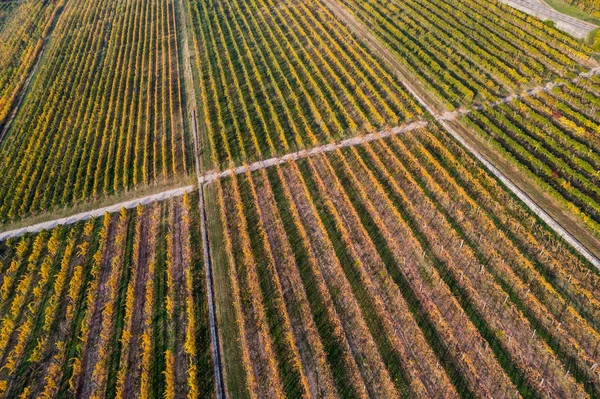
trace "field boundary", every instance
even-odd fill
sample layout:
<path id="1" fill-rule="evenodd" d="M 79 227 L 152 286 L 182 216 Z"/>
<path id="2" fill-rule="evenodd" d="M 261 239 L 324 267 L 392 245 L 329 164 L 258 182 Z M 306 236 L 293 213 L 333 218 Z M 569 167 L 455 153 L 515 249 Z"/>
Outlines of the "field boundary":
<path id="1" fill-rule="evenodd" d="M 215 390 L 217 399 L 222 399 L 227 398 L 222 375 L 221 354 L 221 349 L 218 331 L 218 326 L 216 318 L 214 287 L 214 280 L 209 238 L 208 235 L 207 218 L 204 194 L 204 186 L 206 182 L 202 181 L 202 177 L 198 172 L 198 181 L 199 207 L 201 219 L 200 223 L 203 248 L 203 256 L 206 269 L 206 274 L 207 298 L 209 314 L 209 326 L 211 338 L 211 347 L 215 381 Z M 197 120 L 196 109 L 192 113 L 193 134 L 195 165 L 197 171 L 200 172 L 199 150 L 198 143 Z"/>
<path id="2" fill-rule="evenodd" d="M 200 225 L 203 248 L 203 259 L 206 272 L 205 276 L 211 345 L 212 359 L 216 399 L 225 399 L 226 395 L 221 360 L 221 349 L 216 315 L 213 271 L 208 230 L 207 217 L 204 194 L 203 168 L 200 159 L 200 138 L 198 133 L 196 88 L 194 82 L 190 51 L 188 25 L 189 19 L 185 17 L 185 7 L 182 0 L 178 0 L 177 5 L 180 17 L 182 41 L 181 47 L 184 72 L 183 82 L 185 87 L 186 110 L 191 122 L 192 139 L 194 158 L 194 163 L 197 179 L 197 188 L 199 196 Z"/>
<path id="3" fill-rule="evenodd" d="M 427 126 L 428 122 L 423 120 L 419 120 L 408 124 L 399 126 L 368 134 L 352 137 L 338 142 L 325 144 L 320 146 L 305 149 L 295 152 L 258 161 L 222 171 L 215 171 L 204 174 L 199 180 L 199 184 L 202 183 L 206 184 L 222 178 L 254 171 L 316 155 L 319 154 L 331 152 L 341 148 L 354 146 L 407 132 Z"/>
<path id="4" fill-rule="evenodd" d="M 542 20 L 550 20 L 554 22 L 557 28 L 579 39 L 585 39 L 591 31 L 599 26 L 559 11 L 543 0 L 501 0 L 499 1 L 513 8 L 532 16 L 538 17 Z"/>
<path id="5" fill-rule="evenodd" d="M 198 186 L 201 187 L 222 178 L 245 173 L 249 171 L 254 171 L 328 152 L 334 151 L 341 148 L 359 145 L 410 131 L 427 126 L 429 122 L 422 120 L 372 133 L 347 139 L 340 141 L 294 152 L 221 171 L 209 171 L 203 174 L 198 174 Z M 72 224 L 87 219 L 100 216 L 107 212 L 112 213 L 117 212 L 123 208 L 130 209 L 135 207 L 139 204 L 143 205 L 182 195 L 186 192 L 190 192 L 195 189 L 193 185 L 188 185 L 114 204 L 69 216 L 42 222 L 16 229 L 8 230 L 0 233 L 0 241 L 10 238 L 53 228 L 60 225 Z M 191 115 L 194 122 L 192 127 L 197 130 L 196 115 L 195 109 Z M 198 143 L 194 134 L 194 149 Z"/>
<path id="6" fill-rule="evenodd" d="M 438 119 L 438 121 L 445 129 L 455 139 L 469 152 L 478 160 L 535 214 L 541 219 L 556 233 L 573 247 L 582 256 L 600 270 L 600 260 L 590 251 L 573 235 L 564 228 L 556 219 L 551 216 L 540 206 L 524 191 L 515 184 L 491 162 L 471 145 L 467 141 L 463 136 L 454 129 L 446 120 Z"/>

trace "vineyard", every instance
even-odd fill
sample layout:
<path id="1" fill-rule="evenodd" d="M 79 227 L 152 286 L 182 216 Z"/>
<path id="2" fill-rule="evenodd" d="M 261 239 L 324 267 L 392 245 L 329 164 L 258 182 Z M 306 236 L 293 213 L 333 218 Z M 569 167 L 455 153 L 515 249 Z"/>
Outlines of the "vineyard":
<path id="1" fill-rule="evenodd" d="M 0 398 L 188 399 L 351 398 L 600 398 L 600 267 L 595 240 L 600 239 L 600 53 L 583 41 L 495 0 L 0 0 Z M 598 0 L 567 0 L 577 5 Z"/>
<path id="2" fill-rule="evenodd" d="M 379 130 L 386 126 L 397 126 L 423 113 L 396 79 L 383 67 L 365 47 L 354 39 L 345 26 L 332 16 L 331 12 L 318 1 L 293 1 L 251 0 L 203 1 L 191 0 L 191 6 L 196 38 L 194 45 L 198 54 L 197 67 L 201 89 L 199 108 L 204 110 L 205 148 L 203 154 L 205 166 L 226 168 L 244 162 L 249 162 L 335 140 L 350 135 Z"/>
<path id="3" fill-rule="evenodd" d="M 578 8 L 587 12 L 595 16 L 600 16 L 600 1 L 596 0 L 566 0 L 566 2 L 577 7 Z"/>
<path id="4" fill-rule="evenodd" d="M 555 198 L 580 217 L 592 232 L 600 237 L 600 141 L 597 136 L 600 129 L 600 77 L 594 77 L 561 86 L 532 97 L 527 97 L 499 106 L 468 114 L 466 121 L 475 131 L 491 141 L 501 152 L 514 161 L 552 194 Z"/>
<path id="5" fill-rule="evenodd" d="M 533 18 L 500 3 L 480 0 L 458 1 L 452 0 L 402 1 L 391 1 L 341 0 L 343 4 L 403 61 L 406 69 L 430 91 L 436 94 L 439 101 L 449 108 L 494 100 L 527 85 L 561 77 L 570 76 L 590 62 L 590 49 L 571 37 Z"/>
<path id="6" fill-rule="evenodd" d="M 174 0 L 140 1 L 87 0 L 82 2 L 66 2 L 44 55 L 45 59 L 6 137 L 0 144 L 0 221 L 12 220 L 34 213 L 67 205 L 168 179 L 172 181 L 179 176 L 187 174 L 190 155 L 184 131 L 178 43 L 178 25 Z M 31 2 L 39 5 L 51 2 Z"/>
<path id="7" fill-rule="evenodd" d="M 25 0 L 21 1 L 0 2 L 0 132 L 5 123 L 13 104 L 16 100 L 41 49 L 57 9 L 56 2 L 44 1 Z"/>
<path id="8" fill-rule="evenodd" d="M 0 331 L 0 396 L 10 398 L 88 397 L 95 398 L 162 397 L 166 398 L 211 397 L 213 391 L 211 358 L 205 302 L 204 277 L 199 252 L 197 198 L 185 197 L 126 211 L 32 236 L 27 236 L 0 244 L 3 255 L 0 279 L 1 314 Z"/>
<path id="9" fill-rule="evenodd" d="M 0 2 L 0 28 L 9 14 L 18 6 L 18 2 L 10 2 L 6 1 L 8 2 Z"/>
<path id="10" fill-rule="evenodd" d="M 523 205 L 514 199 L 443 131 L 433 127 L 405 134 L 218 181 L 210 189 L 207 200 L 215 205 L 210 214 L 218 314 L 223 342 L 226 381 L 229 397 L 435 397 L 442 391 L 445 397 L 597 397 L 600 393 L 600 375 L 595 365 L 599 358 L 600 328 L 598 286 L 600 275 L 544 227 Z"/>

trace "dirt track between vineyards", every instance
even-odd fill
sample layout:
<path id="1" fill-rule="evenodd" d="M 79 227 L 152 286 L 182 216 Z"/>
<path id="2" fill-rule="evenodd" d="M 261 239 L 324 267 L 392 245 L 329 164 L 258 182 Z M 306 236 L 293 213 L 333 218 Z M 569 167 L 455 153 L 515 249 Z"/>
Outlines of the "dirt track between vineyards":
<path id="1" fill-rule="evenodd" d="M 195 186 L 186 186 L 143 197 L 97 209 L 62 218 L 44 222 L 17 229 L 6 231 L 0 233 L 0 241 L 30 233 L 35 233 L 44 230 L 49 230 L 61 225 L 67 225 L 102 216 L 106 213 L 113 213 L 118 212 L 123 208 L 128 209 L 132 209 L 140 205 L 146 205 L 154 202 L 158 202 L 173 197 L 181 196 L 186 192 L 191 192 Z"/>
<path id="2" fill-rule="evenodd" d="M 266 168 L 276 165 L 336 150 L 336 149 L 365 143 L 427 126 L 428 122 L 424 121 L 418 121 L 406 125 L 387 129 L 382 131 L 354 137 L 335 143 L 331 143 L 316 147 L 295 152 L 222 171 L 210 171 L 198 177 L 198 185 L 202 186 L 221 178 Z M 60 225 L 69 225 L 92 218 L 99 217 L 107 213 L 114 213 L 119 211 L 123 208 L 132 209 L 140 205 L 145 205 L 155 202 L 159 202 L 172 197 L 177 197 L 194 190 L 194 186 L 190 185 L 127 201 L 62 218 L 48 221 L 0 233 L 0 241 L 30 233 L 34 233 L 55 228 Z"/>
<path id="3" fill-rule="evenodd" d="M 225 170 L 216 172 L 209 172 L 201 177 L 201 181 L 206 184 L 214 181 L 218 179 L 254 171 L 316 155 L 333 151 L 341 148 L 359 145 L 365 143 L 422 128 L 428 125 L 428 121 L 417 121 L 406 125 L 395 127 L 372 133 L 358 136 L 343 140 L 336 143 L 331 143 L 267 159 Z"/>
<path id="4" fill-rule="evenodd" d="M 500 99 L 497 101 L 480 105 L 473 106 L 472 108 L 460 108 L 456 110 L 439 115 L 439 119 L 450 121 L 458 119 L 461 116 L 469 113 L 473 110 L 480 110 L 488 108 L 492 108 L 500 105 L 509 103 L 515 100 L 537 95 L 542 92 L 548 92 L 554 88 L 563 86 L 569 83 L 576 83 L 579 79 L 586 78 L 596 75 L 600 75 L 600 67 L 596 67 L 581 73 L 574 78 L 567 82 L 548 82 L 547 84 L 534 87 L 519 93 L 512 94 Z"/>

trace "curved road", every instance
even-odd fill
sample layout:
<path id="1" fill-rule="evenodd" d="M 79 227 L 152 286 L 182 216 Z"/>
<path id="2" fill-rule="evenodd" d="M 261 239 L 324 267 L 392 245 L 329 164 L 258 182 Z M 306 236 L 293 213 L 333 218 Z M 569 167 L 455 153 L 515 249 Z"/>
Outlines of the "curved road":
<path id="1" fill-rule="evenodd" d="M 577 38 L 583 39 L 586 38 L 593 29 L 598 28 L 598 26 L 564 14 L 556 10 L 542 0 L 499 0 L 499 1 L 528 14 L 535 16 L 543 20 L 551 20 L 555 22 L 556 27 L 568 33 Z"/>

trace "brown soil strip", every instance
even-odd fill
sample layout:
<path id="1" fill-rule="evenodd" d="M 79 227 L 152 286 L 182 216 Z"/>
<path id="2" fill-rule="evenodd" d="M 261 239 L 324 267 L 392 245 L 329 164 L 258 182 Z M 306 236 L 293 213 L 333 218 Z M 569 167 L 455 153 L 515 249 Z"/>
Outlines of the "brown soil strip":
<path id="1" fill-rule="evenodd" d="M 175 300 L 174 307 L 174 331 L 175 335 L 174 340 L 175 344 L 174 353 L 174 365 L 175 397 L 180 398 L 186 397 L 187 391 L 187 371 L 188 361 L 184 350 L 186 326 L 185 309 L 185 265 L 183 257 L 183 251 L 184 239 L 187 243 L 187 238 L 183 236 L 181 219 L 182 209 L 181 201 L 175 201 L 173 208 L 172 222 L 173 250 L 173 269 L 174 291 L 173 295 Z"/>
<path id="2" fill-rule="evenodd" d="M 110 276 L 112 256 L 112 246 L 117 230 L 118 220 L 113 218 L 104 250 L 103 259 L 99 270 L 98 289 L 95 296 L 96 300 L 92 311 L 91 326 L 88 333 L 88 339 L 83 356 L 77 392 L 77 397 L 90 397 L 93 382 L 91 376 L 95 365 L 98 359 L 98 345 L 100 341 L 100 334 L 102 323 L 102 318 L 103 308 L 106 302 L 107 288 L 107 282 Z"/>
<path id="3" fill-rule="evenodd" d="M 148 278 L 148 265 L 154 249 L 147 244 L 154 242 L 150 236 L 152 232 L 152 214 L 158 207 L 150 208 L 144 210 L 144 214 L 141 221 L 141 236 L 139 252 L 139 261 L 135 286 L 135 294 L 134 298 L 131 335 L 129 345 L 130 350 L 126 364 L 120 366 L 126 367 L 128 371 L 126 375 L 124 387 L 123 397 L 128 398 L 137 396 L 139 386 L 141 377 L 141 370 L 139 366 L 141 359 L 141 353 L 139 344 L 143 326 L 145 295 L 145 289 Z"/>

